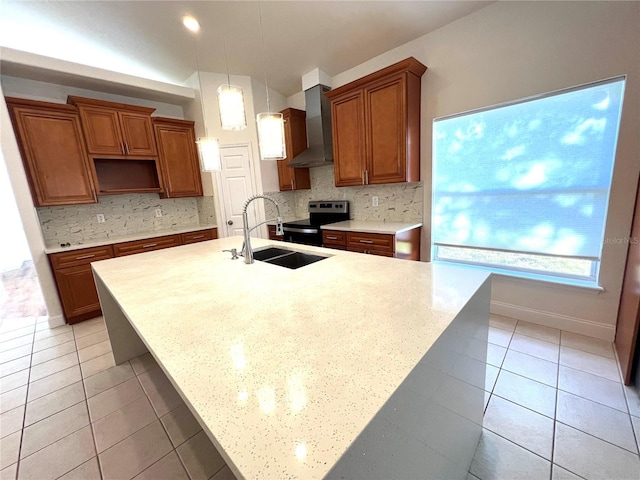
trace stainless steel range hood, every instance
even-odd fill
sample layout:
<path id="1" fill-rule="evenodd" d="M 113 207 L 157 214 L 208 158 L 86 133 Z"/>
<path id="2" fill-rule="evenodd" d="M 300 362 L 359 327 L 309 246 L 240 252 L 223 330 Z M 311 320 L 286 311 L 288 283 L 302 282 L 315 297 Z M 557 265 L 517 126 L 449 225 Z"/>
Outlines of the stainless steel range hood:
<path id="1" fill-rule="evenodd" d="M 327 86 L 319 84 L 305 91 L 307 140 L 308 148 L 293 159 L 287 166 L 291 168 L 306 168 L 333 165 L 333 149 L 330 100 L 323 94 L 331 90 Z"/>

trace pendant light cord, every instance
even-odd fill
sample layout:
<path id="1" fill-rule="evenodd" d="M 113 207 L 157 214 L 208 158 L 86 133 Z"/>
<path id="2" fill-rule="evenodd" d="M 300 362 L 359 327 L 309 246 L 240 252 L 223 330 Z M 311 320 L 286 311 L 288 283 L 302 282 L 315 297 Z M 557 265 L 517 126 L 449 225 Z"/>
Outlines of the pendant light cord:
<path id="1" fill-rule="evenodd" d="M 260 27 L 262 43 L 263 55 L 263 60 L 264 74 L 266 94 L 267 109 L 267 113 L 271 113 L 270 107 L 269 94 L 267 80 L 267 68 L 266 51 L 264 39 L 264 32 L 263 25 L 261 4 L 260 0 L 258 0 L 259 14 Z"/>
<path id="2" fill-rule="evenodd" d="M 225 37 L 224 33 L 224 29 L 221 29 L 222 33 L 223 50 L 224 50 L 225 63 L 227 74 L 227 84 L 230 89 L 230 74 L 228 64 L 228 59 L 227 54 Z"/>
<path id="3" fill-rule="evenodd" d="M 200 101 L 202 112 L 203 118 L 203 122 L 205 133 L 204 137 L 208 137 L 208 129 L 206 124 L 206 120 L 205 103 L 203 99 L 203 94 L 201 77 L 201 73 L 200 71 L 197 47 L 195 36 L 192 36 L 197 73 L 198 82 L 200 93 Z"/>

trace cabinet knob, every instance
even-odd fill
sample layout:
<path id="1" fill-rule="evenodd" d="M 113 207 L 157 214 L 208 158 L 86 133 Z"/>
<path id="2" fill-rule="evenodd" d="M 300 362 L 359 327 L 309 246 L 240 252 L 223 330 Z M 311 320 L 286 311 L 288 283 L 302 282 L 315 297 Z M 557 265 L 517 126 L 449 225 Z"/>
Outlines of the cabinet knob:
<path id="1" fill-rule="evenodd" d="M 234 224 L 233 220 L 228 220 L 227 223 L 228 225 L 232 225 Z"/>

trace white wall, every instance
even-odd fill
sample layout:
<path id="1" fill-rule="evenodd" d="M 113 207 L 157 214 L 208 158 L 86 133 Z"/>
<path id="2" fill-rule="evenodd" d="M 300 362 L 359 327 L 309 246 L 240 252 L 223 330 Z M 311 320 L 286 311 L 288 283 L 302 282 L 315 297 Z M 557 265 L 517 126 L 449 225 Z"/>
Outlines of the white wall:
<path id="1" fill-rule="evenodd" d="M 431 126 L 433 118 L 623 74 L 628 75 L 608 219 L 605 236 L 611 238 L 629 236 L 639 170 L 640 50 L 640 2 L 498 2 L 334 77 L 333 84 L 335 88 L 410 56 L 415 57 L 430 68 L 422 78 L 422 105 L 421 168 L 424 185 L 424 216 L 423 259 L 428 259 L 431 192 Z M 492 307 L 493 312 L 613 340 L 627 246 L 619 243 L 605 243 L 599 284 L 606 290 L 599 294 L 573 288 L 498 277 L 493 282 Z M 289 96 L 290 105 L 297 100 Z"/>

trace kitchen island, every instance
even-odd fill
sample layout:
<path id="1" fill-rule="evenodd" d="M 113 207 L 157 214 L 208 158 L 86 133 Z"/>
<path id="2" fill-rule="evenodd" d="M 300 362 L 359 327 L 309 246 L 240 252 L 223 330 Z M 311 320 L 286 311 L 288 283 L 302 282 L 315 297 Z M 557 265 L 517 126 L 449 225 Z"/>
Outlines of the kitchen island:
<path id="1" fill-rule="evenodd" d="M 260 262 L 248 265 L 221 250 L 240 247 L 242 238 L 233 237 L 93 263 L 94 273 L 116 364 L 150 351 L 236 476 L 242 478 L 464 478 L 481 432 L 491 277 L 485 272 L 256 239 L 254 249 L 274 245 L 330 257 L 295 270 Z"/>

